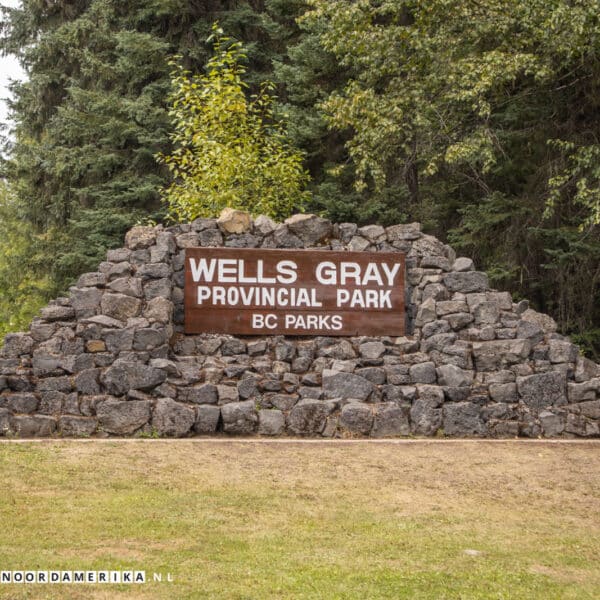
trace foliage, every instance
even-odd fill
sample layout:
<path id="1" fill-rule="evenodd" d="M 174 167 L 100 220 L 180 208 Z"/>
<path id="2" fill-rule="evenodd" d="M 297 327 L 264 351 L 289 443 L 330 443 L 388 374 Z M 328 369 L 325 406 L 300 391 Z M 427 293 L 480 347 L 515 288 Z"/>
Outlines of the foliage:
<path id="1" fill-rule="evenodd" d="M 37 277 L 32 274 L 32 263 L 43 258 L 36 251 L 35 240 L 29 225 L 20 218 L 14 197 L 4 183 L 0 181 L 0 258 L 0 329 L 0 341 L 7 332 L 26 328 L 31 319 L 46 301 L 51 290 L 50 280 L 46 277 Z"/>
<path id="2" fill-rule="evenodd" d="M 171 138 L 174 148 L 170 155 L 159 155 L 159 161 L 165 163 L 175 179 L 165 192 L 171 215 L 177 220 L 188 221 L 201 216 L 215 216 L 226 206 L 283 218 L 303 206 L 309 194 L 302 190 L 308 178 L 302 164 L 302 154 L 290 146 L 281 123 L 274 120 L 273 109 L 273 84 L 265 81 L 260 87 L 260 91 L 248 99 L 245 93 L 247 87 L 242 78 L 246 70 L 242 63 L 245 56 L 242 44 L 225 37 L 215 23 L 214 32 L 214 54 L 207 63 L 205 75 L 193 75 L 179 66 L 172 75 L 171 116 L 175 128 Z"/>

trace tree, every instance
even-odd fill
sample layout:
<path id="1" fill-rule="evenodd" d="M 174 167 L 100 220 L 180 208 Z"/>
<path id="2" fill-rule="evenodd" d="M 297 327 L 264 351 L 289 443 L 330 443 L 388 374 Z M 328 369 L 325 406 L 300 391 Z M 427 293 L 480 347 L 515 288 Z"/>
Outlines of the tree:
<path id="1" fill-rule="evenodd" d="M 242 44 L 224 37 L 216 24 L 213 29 L 214 53 L 206 65 L 206 74 L 192 75 L 180 67 L 173 73 L 170 115 L 174 125 L 174 132 L 171 136 L 174 148 L 170 155 L 159 155 L 159 160 L 167 165 L 175 181 L 164 191 L 171 215 L 178 220 L 188 221 L 200 216 L 214 216 L 227 206 L 280 217 L 288 216 L 293 209 L 300 209 L 306 201 L 308 193 L 302 190 L 308 179 L 302 164 L 303 155 L 290 146 L 281 123 L 274 120 L 272 91 L 274 86 L 269 81 L 262 84 L 259 92 L 248 99 L 244 91 L 247 87 L 242 78 L 246 70 L 241 61 L 245 58 Z"/>
<path id="2" fill-rule="evenodd" d="M 563 331 L 591 330 L 600 317 L 600 274 L 597 267 L 600 245 L 598 221 L 600 201 L 598 169 L 600 122 L 598 103 L 600 80 L 600 28 L 596 1 L 532 0 L 516 3 L 505 0 L 434 0 L 424 3 L 411 0 L 311 0 L 313 10 L 304 17 L 305 25 L 353 76 L 343 88 L 333 91 L 322 105 L 331 127 L 346 132 L 348 153 L 356 168 L 358 189 L 382 190 L 395 181 L 405 190 L 395 198 L 410 217 L 423 221 L 441 237 L 450 230 L 450 241 L 476 256 L 498 284 L 532 298 L 538 307 L 557 316 Z"/>

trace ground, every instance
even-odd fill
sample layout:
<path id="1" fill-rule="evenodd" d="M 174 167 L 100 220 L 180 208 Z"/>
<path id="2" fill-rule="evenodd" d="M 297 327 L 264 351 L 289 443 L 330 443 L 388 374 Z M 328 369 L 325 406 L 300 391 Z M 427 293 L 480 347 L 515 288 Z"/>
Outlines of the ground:
<path id="1" fill-rule="evenodd" d="M 0 570 L 141 570 L 172 575 L 174 581 L 133 586 L 0 585 L 0 598 L 70 599 L 169 598 L 278 599 L 282 598 L 347 599 L 383 598 L 438 599 L 592 599 L 600 596 L 600 444 L 507 441 L 319 442 L 284 442 L 183 440 L 91 441 L 0 443 Z"/>

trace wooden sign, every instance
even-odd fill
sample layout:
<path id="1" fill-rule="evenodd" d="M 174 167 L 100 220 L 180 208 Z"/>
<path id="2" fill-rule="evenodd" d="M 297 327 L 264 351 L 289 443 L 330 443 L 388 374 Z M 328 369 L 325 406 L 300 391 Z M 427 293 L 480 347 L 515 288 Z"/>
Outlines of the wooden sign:
<path id="1" fill-rule="evenodd" d="M 218 333 L 260 335 L 321 335 L 325 336 L 386 335 L 403 335 L 405 325 L 404 292 L 405 256 L 401 253 L 333 252 L 329 251 L 215 248 L 187 248 L 185 260 L 185 333 Z"/>

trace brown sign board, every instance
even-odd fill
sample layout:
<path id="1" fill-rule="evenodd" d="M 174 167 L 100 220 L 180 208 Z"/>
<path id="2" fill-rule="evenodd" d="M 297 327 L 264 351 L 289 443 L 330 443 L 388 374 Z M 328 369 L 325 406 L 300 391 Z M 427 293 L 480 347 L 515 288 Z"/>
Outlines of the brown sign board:
<path id="1" fill-rule="evenodd" d="M 404 294 L 405 254 L 393 252 L 346 252 L 297 250 L 218 248 L 187 248 L 185 258 L 185 334 L 218 333 L 256 335 L 292 335 L 353 336 L 357 335 L 392 336 L 404 335 L 405 325 Z"/>

